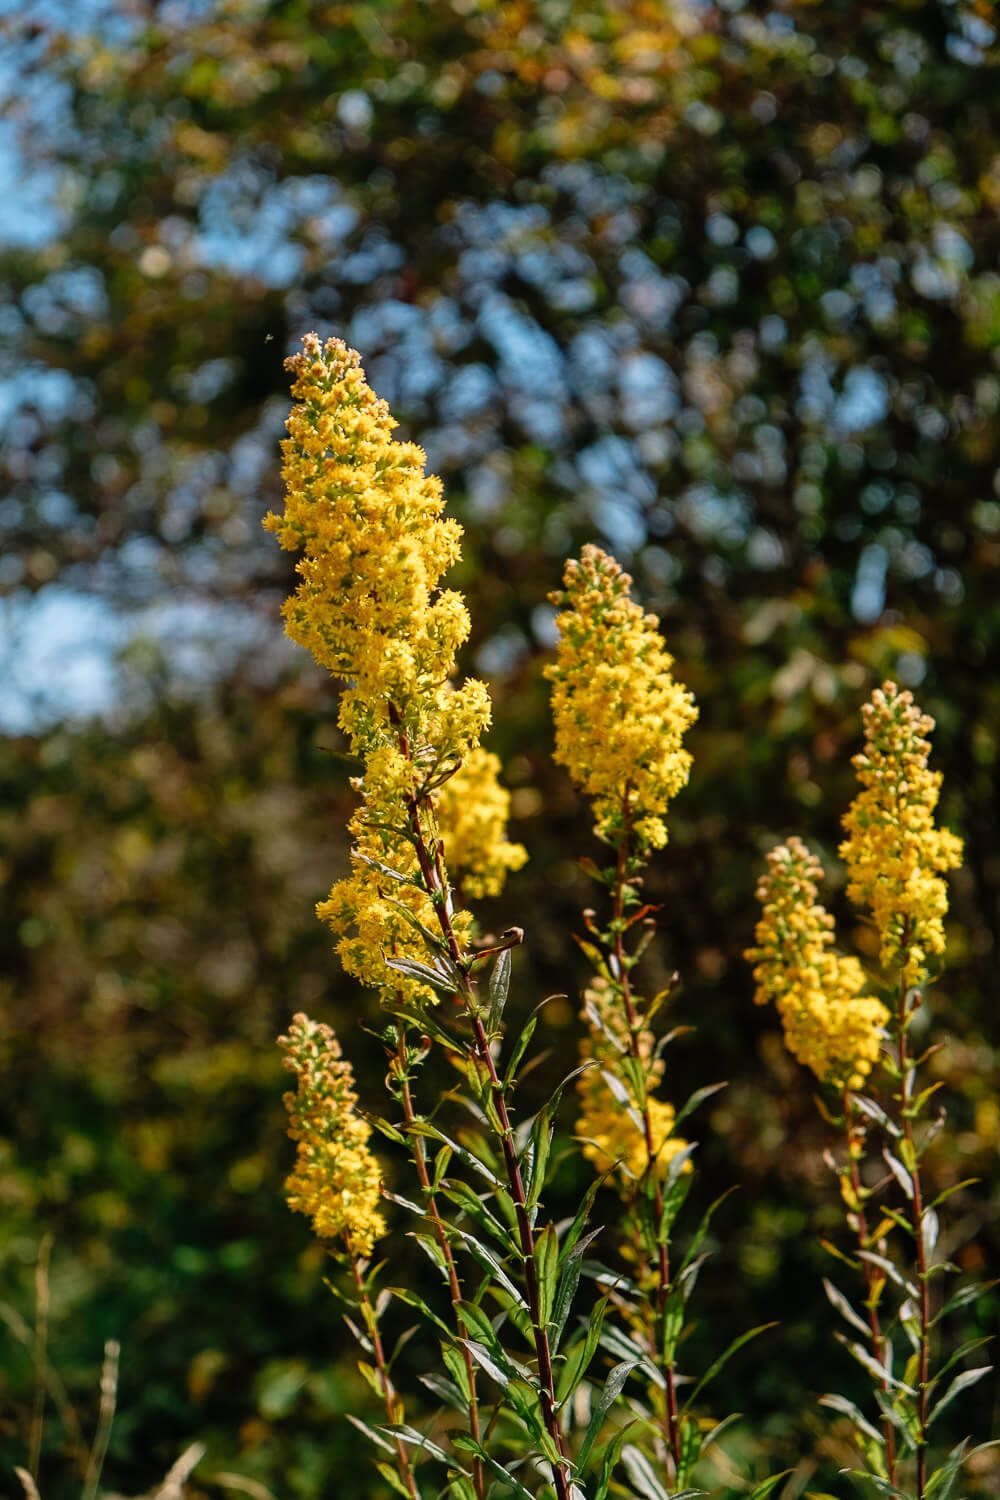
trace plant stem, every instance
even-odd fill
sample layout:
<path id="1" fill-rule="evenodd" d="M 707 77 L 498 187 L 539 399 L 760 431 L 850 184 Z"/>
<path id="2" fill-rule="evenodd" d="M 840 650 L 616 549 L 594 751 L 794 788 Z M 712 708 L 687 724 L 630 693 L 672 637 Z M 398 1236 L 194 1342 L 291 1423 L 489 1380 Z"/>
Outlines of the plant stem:
<path id="1" fill-rule="evenodd" d="M 897 1022 L 898 1026 L 898 1064 L 901 1077 L 899 1097 L 902 1129 L 908 1150 L 908 1159 L 905 1165 L 912 1182 L 911 1214 L 915 1238 L 919 1292 L 919 1336 L 917 1389 L 916 1486 L 915 1500 L 924 1500 L 926 1484 L 927 1406 L 930 1365 L 930 1293 L 923 1221 L 923 1198 L 918 1156 L 912 1120 L 912 1088 L 915 1069 L 908 1055 L 907 1034 L 912 1012 L 908 1013 L 908 988 L 901 973 L 899 987 Z M 908 945 L 908 932 L 905 924 L 901 947 L 905 955 Z"/>
<path id="2" fill-rule="evenodd" d="M 468 973 L 469 958 L 460 948 L 451 919 L 446 876 L 441 866 L 439 850 L 433 858 L 428 848 L 420 816 L 421 797 L 413 794 L 406 799 L 412 837 L 426 891 L 431 898 L 448 951 L 458 975 L 458 994 L 473 1031 L 475 1058 L 487 1071 L 505 1169 L 517 1220 L 526 1297 L 538 1367 L 539 1397 L 543 1424 L 561 1461 L 554 1464 L 553 1474 L 557 1500 L 571 1500 L 571 1469 L 555 1405 L 555 1384 L 547 1329 L 542 1320 L 534 1237 L 504 1091 L 478 1010 L 472 981 Z M 398 716 L 394 715 L 402 753 L 410 758 L 409 739 L 398 723 Z"/>
<path id="3" fill-rule="evenodd" d="M 411 1129 L 416 1121 L 406 1062 L 406 1044 L 405 1027 L 397 1022 L 399 1037 L 395 1073 L 400 1085 L 400 1094 L 410 1147 L 425 1199 L 426 1209 L 445 1263 L 452 1305 L 469 1387 L 469 1432 L 477 1443 L 481 1443 L 481 1434 L 476 1382 L 476 1366 L 467 1344 L 468 1328 L 461 1310 L 462 1289 L 450 1242 L 432 1190 L 423 1139 Z M 480 1457 L 473 1456 L 473 1482 L 479 1500 L 485 1500 L 486 1489 L 484 1468 Z"/>
<path id="4" fill-rule="evenodd" d="M 862 1196 L 863 1191 L 855 1148 L 856 1141 L 863 1139 L 863 1125 L 858 1129 L 855 1124 L 857 1119 L 851 1090 L 844 1088 L 844 1113 L 849 1175 L 856 1208 L 853 1213 L 859 1250 L 871 1250 L 869 1229 Z M 874 1270 L 870 1262 L 862 1257 L 861 1264 L 866 1293 L 865 1305 L 868 1313 L 873 1357 L 884 1370 L 886 1365 L 886 1341 L 881 1326 L 876 1299 Z M 890 1484 L 896 1485 L 896 1465 L 895 1432 L 891 1420 L 883 1413 L 881 1423 L 884 1435 L 887 1473 Z M 888 1394 L 890 1388 L 887 1377 L 883 1377 L 880 1383 L 881 1389 Z"/>
<path id="5" fill-rule="evenodd" d="M 402 1403 L 391 1380 L 378 1327 L 377 1317 L 368 1294 L 359 1262 L 355 1260 L 352 1264 L 353 1275 L 359 1298 L 359 1306 L 373 1349 L 373 1355 L 379 1376 L 389 1425 L 394 1425 L 402 1421 L 403 1413 Z M 398 1436 L 395 1441 L 400 1476 L 413 1500 L 421 1500 L 410 1463 L 405 1444 Z"/>
<path id="6" fill-rule="evenodd" d="M 615 886 L 613 896 L 613 951 L 617 977 L 627 1021 L 629 1054 L 636 1062 L 640 1062 L 638 1035 L 640 1025 L 631 989 L 624 945 L 624 908 L 631 830 L 630 790 L 626 787 L 623 802 L 623 833 L 618 847 Z M 670 1289 L 669 1247 L 660 1232 L 663 1206 L 662 1188 L 655 1167 L 655 1148 L 648 1097 L 644 1088 L 642 1106 L 643 1129 L 649 1170 L 653 1175 L 654 1208 L 658 1254 L 658 1277 L 656 1293 L 657 1328 L 662 1327 L 665 1308 Z M 676 1386 L 676 1376 L 673 1358 L 660 1359 L 667 1388 L 663 1431 L 675 1466 L 675 1477 L 679 1477 L 681 1468 L 681 1443 Z"/>

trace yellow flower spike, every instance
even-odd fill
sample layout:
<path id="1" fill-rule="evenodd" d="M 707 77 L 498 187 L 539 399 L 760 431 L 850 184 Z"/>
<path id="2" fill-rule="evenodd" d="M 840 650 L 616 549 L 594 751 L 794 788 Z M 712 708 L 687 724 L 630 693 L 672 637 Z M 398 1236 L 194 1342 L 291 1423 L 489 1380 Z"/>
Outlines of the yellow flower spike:
<path id="1" fill-rule="evenodd" d="M 440 587 L 444 573 L 460 556 L 461 526 L 444 515 L 440 481 L 426 474 L 422 450 L 393 438 L 394 419 L 367 383 L 357 354 L 340 341 L 309 335 L 286 366 L 295 376 L 283 467 L 286 495 L 284 515 L 268 514 L 264 524 L 287 550 L 301 552 L 298 587 L 284 608 L 287 633 L 344 684 L 338 721 L 365 770 L 354 784 L 363 802 L 351 821 L 351 874 L 336 884 L 317 912 L 332 928 L 345 969 L 365 982 L 426 1003 L 437 998 L 429 988 L 387 966 L 387 959 L 427 959 L 426 946 L 405 912 L 431 930 L 437 925 L 408 833 L 415 798 L 427 844 L 434 849 L 441 834 L 455 874 L 464 871 L 469 894 L 494 894 L 527 856 L 504 836 L 509 797 L 497 781 L 498 762 L 478 745 L 492 713 L 486 685 L 472 678 L 456 685 L 456 652 L 469 634 L 469 617 L 461 594 Z M 455 934 L 465 942 L 472 924 L 468 912 L 454 915 Z M 432 790 L 450 769 L 451 780 Z"/>
<path id="2" fill-rule="evenodd" d="M 771 851 L 757 893 L 763 911 L 756 929 L 756 945 L 744 955 L 754 966 L 756 1004 L 774 1002 L 781 1016 L 786 1044 L 798 1061 L 810 1067 L 820 1080 L 839 1088 L 859 1088 L 877 1060 L 889 1013 L 879 1000 L 863 995 L 864 975 L 858 960 L 835 952 L 832 917 L 817 900 L 823 866 L 800 839 L 794 837 Z"/>
<path id="3" fill-rule="evenodd" d="M 880 957 L 884 966 L 900 965 L 904 985 L 918 985 L 928 977 L 929 959 L 944 951 L 943 919 L 948 903 L 943 872 L 961 865 L 963 842 L 948 830 L 935 828 L 934 815 L 940 793 L 941 775 L 928 769 L 933 719 L 921 711 L 910 693 L 887 681 L 862 710 L 865 746 L 853 761 L 862 789 L 842 820 L 848 836 L 839 850 L 848 867 L 848 894 L 854 903 L 870 909 L 880 938 Z"/>
<path id="4" fill-rule="evenodd" d="M 614 559 L 595 546 L 585 546 L 580 560 L 567 563 L 563 590 L 550 597 L 559 608 L 559 640 L 555 662 L 546 668 L 546 675 L 553 684 L 552 703 L 556 735 L 555 760 L 566 767 L 575 783 L 594 800 L 597 835 L 611 841 L 622 826 L 622 810 L 627 793 L 632 826 L 641 847 L 660 848 L 668 841 L 664 816 L 670 800 L 688 783 L 691 755 L 682 748 L 682 736 L 698 716 L 692 694 L 671 676 L 672 658 L 664 646 L 655 615 L 646 614 L 630 598 L 631 579 Z"/>
<path id="5" fill-rule="evenodd" d="M 525 848 L 506 839 L 506 829 L 510 805 L 510 793 L 499 782 L 500 762 L 497 756 L 480 747 L 471 751 L 456 772 L 434 794 L 435 812 L 449 868 L 461 881 L 463 891 L 474 898 L 498 895 L 508 874 L 522 867 L 529 857 Z"/>
<path id="6" fill-rule="evenodd" d="M 297 1090 L 283 1097 L 289 1116 L 289 1136 L 297 1143 L 296 1164 L 285 1185 L 289 1207 L 310 1217 L 318 1239 L 340 1243 L 353 1260 L 369 1257 L 375 1242 L 387 1232 L 379 1206 L 383 1183 L 376 1160 L 367 1145 L 372 1128 L 359 1116 L 351 1064 L 343 1059 L 337 1038 L 330 1027 L 297 1013 L 279 1044 L 285 1052 L 284 1065 L 297 1075 Z"/>
<path id="7" fill-rule="evenodd" d="M 583 1015 L 588 1025 L 588 1036 L 581 1042 L 581 1058 L 598 1064 L 583 1073 L 576 1084 L 582 1113 L 576 1124 L 576 1132 L 583 1142 L 583 1153 L 599 1174 L 616 1169 L 618 1190 L 626 1200 L 634 1195 L 637 1184 L 650 1166 L 644 1129 L 613 1093 L 602 1074 L 602 1069 L 615 1074 L 628 1089 L 620 1069 L 620 1060 L 626 1053 L 627 1035 L 621 1009 L 612 986 L 604 979 L 595 977 L 585 994 Z M 687 1140 L 672 1135 L 676 1113 L 671 1103 L 650 1097 L 648 1103 L 652 1141 L 654 1176 L 664 1178 L 672 1158 L 687 1147 Z M 654 1038 L 651 1032 L 641 1031 L 636 1040 L 648 1090 L 656 1087 L 664 1075 L 664 1059 L 653 1057 Z M 632 1097 L 634 1113 L 641 1116 L 639 1101 Z"/>

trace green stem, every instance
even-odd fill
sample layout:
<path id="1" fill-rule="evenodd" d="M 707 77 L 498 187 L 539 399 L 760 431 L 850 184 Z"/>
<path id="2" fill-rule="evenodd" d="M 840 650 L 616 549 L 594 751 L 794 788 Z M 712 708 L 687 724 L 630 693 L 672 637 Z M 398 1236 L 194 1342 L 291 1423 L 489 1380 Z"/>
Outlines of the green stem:
<path id="1" fill-rule="evenodd" d="M 630 984 L 624 944 L 624 925 L 625 895 L 631 832 L 630 790 L 627 786 L 623 799 L 623 833 L 618 849 L 613 905 L 613 951 L 617 972 L 616 976 L 626 1014 L 629 1052 L 635 1062 L 640 1062 L 638 1039 L 640 1024 Z M 643 1129 L 649 1170 L 653 1175 L 654 1208 L 658 1254 L 658 1278 L 656 1292 L 657 1329 L 662 1328 L 670 1286 L 669 1247 L 660 1232 L 663 1206 L 662 1186 L 656 1173 L 655 1150 L 648 1096 L 644 1088 L 642 1106 Z M 664 1418 L 664 1435 L 675 1466 L 675 1477 L 679 1478 L 681 1469 L 681 1441 L 674 1361 L 663 1353 L 659 1360 L 664 1374 L 666 1394 Z M 654 1349 L 659 1350 L 659 1339 L 654 1339 Z"/>
<path id="2" fill-rule="evenodd" d="M 863 1190 L 854 1146 L 859 1136 L 855 1126 L 856 1116 L 851 1091 L 844 1088 L 844 1114 L 849 1176 L 856 1208 L 853 1214 L 859 1250 L 867 1251 L 872 1248 L 867 1218 L 863 1204 Z M 881 1368 L 886 1368 L 886 1341 L 880 1322 L 876 1300 L 874 1271 L 870 1262 L 862 1257 L 861 1264 L 866 1293 L 865 1307 L 868 1313 L 872 1355 Z M 881 1422 L 885 1445 L 887 1476 L 890 1483 L 895 1487 L 897 1465 L 894 1428 L 890 1419 L 883 1413 Z M 887 1376 L 880 1381 L 881 1388 L 887 1395 L 890 1389 Z"/>
<path id="3" fill-rule="evenodd" d="M 359 1306 L 372 1346 L 389 1424 L 395 1425 L 401 1422 L 404 1414 L 401 1400 L 391 1380 L 378 1325 L 376 1313 L 369 1297 L 359 1261 L 353 1260 L 352 1271 L 359 1298 Z M 398 1436 L 395 1441 L 399 1474 L 413 1500 L 420 1500 L 420 1496 L 411 1467 L 405 1444 Z"/>
<path id="4" fill-rule="evenodd" d="M 476 1383 L 476 1366 L 468 1346 L 468 1328 L 461 1309 L 462 1289 L 448 1235 L 433 1193 L 423 1140 L 413 1129 L 416 1119 L 406 1062 L 406 1035 L 403 1023 L 397 1023 L 399 1040 L 394 1070 L 400 1086 L 400 1095 L 408 1137 L 420 1183 L 423 1190 L 426 1208 L 445 1263 L 451 1301 L 469 1388 L 469 1431 L 475 1442 L 482 1443 Z M 476 1456 L 473 1460 L 473 1481 L 478 1500 L 485 1500 L 486 1486 L 482 1460 Z"/>
<path id="5" fill-rule="evenodd" d="M 916 1248 L 919 1295 L 919 1343 L 918 1350 L 916 1466 L 916 1500 L 924 1500 L 926 1484 L 927 1414 L 928 1389 L 930 1369 L 930 1295 L 928 1269 L 923 1227 L 923 1197 L 918 1155 L 912 1117 L 912 1088 L 915 1069 L 908 1055 L 907 1034 L 911 1018 L 907 1005 L 908 989 L 903 974 L 900 975 L 897 1018 L 898 1032 L 898 1063 L 901 1079 L 899 1096 L 902 1128 L 907 1148 L 908 1160 L 904 1163 L 912 1181 L 911 1212 Z M 905 925 L 901 948 L 905 956 L 908 945 L 908 934 Z"/>
<path id="6" fill-rule="evenodd" d="M 526 1297 L 538 1367 L 539 1399 L 543 1423 L 560 1460 L 552 1467 L 557 1500 L 571 1500 L 571 1468 L 556 1410 L 553 1365 L 547 1329 L 541 1318 L 541 1304 L 534 1237 L 504 1092 L 477 1006 L 473 985 L 468 973 L 469 956 L 463 953 L 452 925 L 446 873 L 429 853 L 420 815 L 421 798 L 415 794 L 406 799 L 410 829 L 424 885 L 436 912 L 441 931 L 458 976 L 458 994 L 473 1031 L 475 1060 L 487 1070 L 491 1096 L 499 1127 L 498 1135 L 517 1222 Z M 403 754 L 410 758 L 409 740 L 395 713 L 390 710 Z"/>

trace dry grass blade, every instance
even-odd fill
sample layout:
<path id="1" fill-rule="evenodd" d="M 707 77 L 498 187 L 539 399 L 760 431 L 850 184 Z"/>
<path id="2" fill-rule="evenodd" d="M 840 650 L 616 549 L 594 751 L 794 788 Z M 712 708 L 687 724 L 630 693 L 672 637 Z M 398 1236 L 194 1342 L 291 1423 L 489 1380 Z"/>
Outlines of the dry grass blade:
<path id="1" fill-rule="evenodd" d="M 35 1292 L 36 1296 L 34 1343 L 35 1386 L 30 1430 L 28 1468 L 33 1475 L 38 1475 L 43 1438 L 45 1403 L 47 1383 L 47 1348 L 50 1299 L 49 1266 L 53 1241 L 52 1234 L 45 1234 L 40 1241 L 35 1276 Z"/>
<path id="2" fill-rule="evenodd" d="M 111 1434 L 117 1397 L 120 1346 L 116 1340 L 109 1340 L 105 1345 L 105 1354 L 100 1383 L 100 1404 L 97 1428 L 89 1456 L 82 1494 L 82 1500 L 96 1500 L 97 1492 Z"/>
<path id="3" fill-rule="evenodd" d="M 182 1500 L 184 1485 L 206 1452 L 205 1444 L 197 1442 L 190 1445 L 174 1463 L 159 1488 L 152 1493 L 151 1500 Z"/>
<path id="4" fill-rule="evenodd" d="M 226 1488 L 248 1495 L 254 1500 L 276 1500 L 271 1491 L 264 1485 L 258 1481 L 236 1474 L 225 1472 L 220 1472 L 213 1476 L 214 1482 Z"/>
<path id="5" fill-rule="evenodd" d="M 22 1467 L 15 1467 L 15 1472 L 22 1485 L 26 1500 L 41 1500 L 40 1494 L 32 1474 Z"/>

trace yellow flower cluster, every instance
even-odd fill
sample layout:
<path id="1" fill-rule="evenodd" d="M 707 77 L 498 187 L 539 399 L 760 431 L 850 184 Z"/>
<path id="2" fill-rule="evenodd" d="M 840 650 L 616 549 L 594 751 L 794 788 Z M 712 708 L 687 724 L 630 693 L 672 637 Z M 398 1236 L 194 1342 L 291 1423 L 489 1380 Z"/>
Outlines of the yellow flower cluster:
<path id="1" fill-rule="evenodd" d="M 367 1145 L 372 1129 L 359 1115 L 351 1065 L 343 1059 L 337 1038 L 329 1027 L 297 1013 L 286 1036 L 279 1038 L 286 1066 L 297 1075 L 297 1091 L 285 1095 L 290 1137 L 297 1143 L 296 1164 L 285 1185 L 289 1207 L 310 1217 L 317 1237 L 325 1241 L 340 1241 L 352 1259 L 366 1258 L 387 1227 L 378 1207 L 383 1187 L 377 1163 Z"/>
<path id="2" fill-rule="evenodd" d="M 935 828 L 934 813 L 939 799 L 941 775 L 927 769 L 934 720 L 920 710 L 910 693 L 887 681 L 862 711 L 866 747 L 853 760 L 862 789 L 843 818 L 847 837 L 839 850 L 848 867 L 850 899 L 871 909 L 881 944 L 881 961 L 887 966 L 899 964 L 904 985 L 917 985 L 927 978 L 929 957 L 944 952 L 943 917 L 947 910 L 947 892 L 942 872 L 961 865 L 963 842 L 948 830 Z"/>
<path id="3" fill-rule="evenodd" d="M 756 1004 L 775 1003 L 781 1017 L 787 1046 L 797 1060 L 811 1068 L 819 1079 L 839 1088 L 859 1088 L 877 1060 L 883 1029 L 890 1018 L 887 1009 L 876 999 L 863 995 L 864 975 L 858 959 L 835 952 L 832 917 L 816 899 L 823 866 L 800 839 L 794 837 L 771 851 L 757 893 L 763 912 L 756 929 L 756 946 L 745 953 L 754 966 Z"/>
<path id="4" fill-rule="evenodd" d="M 440 587 L 441 578 L 460 555 L 461 527 L 444 516 L 440 481 L 425 473 L 425 456 L 417 446 L 393 439 L 395 421 L 365 380 L 358 355 L 340 341 L 309 334 L 300 353 L 288 360 L 295 400 L 284 445 L 285 514 L 269 514 L 264 524 L 287 550 L 300 551 L 298 588 L 285 605 L 286 631 L 345 685 L 338 720 L 365 769 L 353 783 L 363 802 L 350 825 L 354 840 L 351 875 L 337 883 L 317 911 L 332 927 L 346 969 L 366 982 L 428 1001 L 432 991 L 386 966 L 385 957 L 426 959 L 426 947 L 406 911 L 432 930 L 436 924 L 410 837 L 415 816 L 432 850 L 440 837 L 434 807 L 455 868 L 466 871 L 469 893 L 495 893 L 525 855 L 504 836 L 508 797 L 496 781 L 497 761 L 478 747 L 492 710 L 485 685 L 473 679 L 455 685 L 456 651 L 468 635 L 469 619 L 461 594 Z M 472 918 L 459 912 L 454 923 L 460 937 L 468 932 Z"/>
<path id="5" fill-rule="evenodd" d="M 473 680 L 453 689 L 456 651 L 469 634 L 469 617 L 460 593 L 438 588 L 443 575 L 460 557 L 461 527 L 445 516 L 440 480 L 425 473 L 425 454 L 414 444 L 393 439 L 395 421 L 365 379 L 357 353 L 338 340 L 308 334 L 301 352 L 287 360 L 295 401 L 282 447 L 286 502 L 283 517 L 270 513 L 263 522 L 285 549 L 304 553 L 297 566 L 302 581 L 284 607 L 287 633 L 337 677 L 350 683 L 341 700 L 340 721 L 356 753 L 367 755 L 374 740 L 400 728 L 408 736 L 414 764 L 425 774 L 443 761 L 460 758 L 477 742 L 491 715 L 485 686 Z"/>
<path id="6" fill-rule="evenodd" d="M 682 748 L 682 736 L 698 715 L 692 695 L 671 675 L 672 657 L 666 652 L 655 616 L 644 613 L 630 598 L 631 579 L 614 559 L 592 544 L 584 548 L 580 561 L 569 561 L 564 574 L 564 590 L 550 596 L 560 608 L 557 657 L 545 672 L 553 684 L 552 703 L 556 733 L 555 756 L 582 790 L 594 800 L 597 834 L 613 843 L 629 822 L 642 845 L 657 849 L 667 842 L 665 814 L 670 799 L 687 784 L 691 755 Z"/>
<path id="7" fill-rule="evenodd" d="M 460 877 L 464 893 L 476 898 L 500 894 L 508 873 L 523 867 L 528 857 L 524 846 L 506 840 L 506 830 L 510 807 L 510 792 L 499 782 L 500 762 L 496 755 L 480 747 L 469 752 L 456 773 L 433 794 L 435 813 L 449 868 Z"/>
<path id="8" fill-rule="evenodd" d="M 581 1058 L 598 1063 L 584 1072 L 576 1084 L 582 1111 L 575 1130 L 583 1142 L 583 1153 L 599 1173 L 616 1171 L 621 1195 L 629 1199 L 651 1164 L 641 1114 L 633 1090 L 623 1077 L 620 1062 L 627 1053 L 627 1024 L 613 986 L 604 978 L 595 978 L 585 993 L 583 1014 L 590 1035 L 581 1042 Z M 673 1158 L 686 1147 L 687 1141 L 672 1135 L 676 1112 L 670 1103 L 649 1097 L 649 1092 L 660 1084 L 664 1070 L 663 1059 L 654 1057 L 654 1037 L 644 1030 L 637 1035 L 637 1048 L 646 1081 L 652 1150 L 652 1164 L 655 1175 L 663 1179 Z M 631 1102 L 631 1110 L 615 1096 L 602 1073 L 609 1072 L 619 1079 Z"/>

